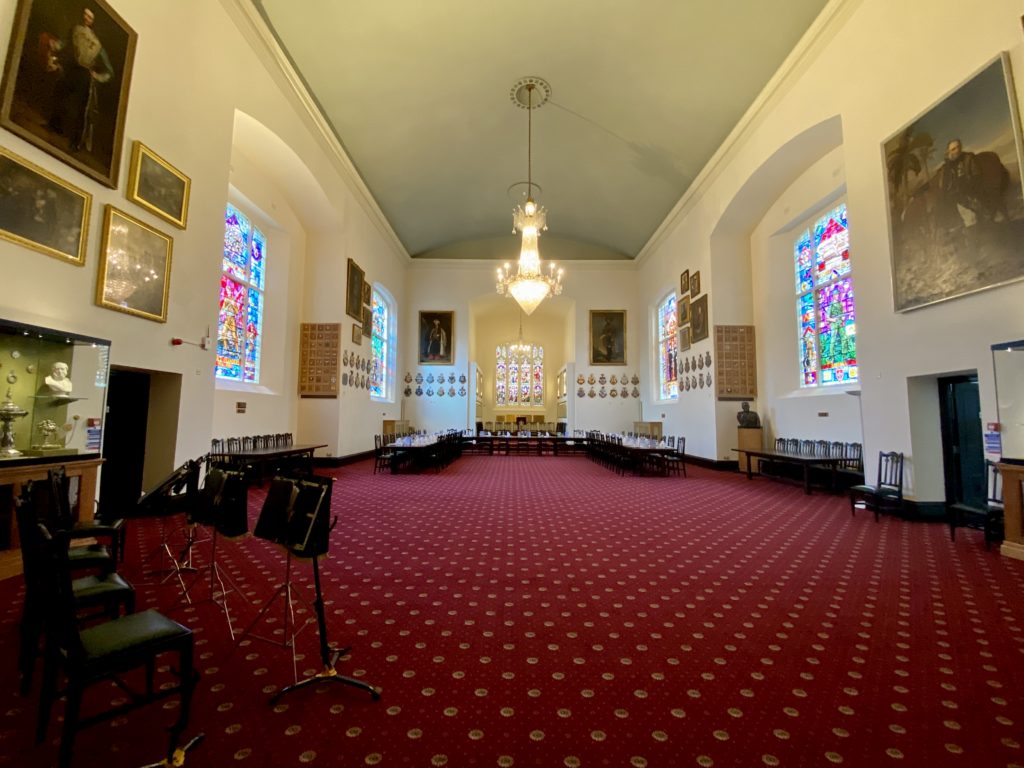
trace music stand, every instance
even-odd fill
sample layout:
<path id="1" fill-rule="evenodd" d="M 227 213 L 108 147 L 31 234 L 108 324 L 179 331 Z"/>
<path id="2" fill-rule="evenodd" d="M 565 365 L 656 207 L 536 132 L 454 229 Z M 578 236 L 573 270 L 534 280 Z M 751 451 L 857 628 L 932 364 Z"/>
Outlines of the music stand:
<path id="1" fill-rule="evenodd" d="M 145 558 L 143 566 L 159 556 L 160 565 L 157 571 L 165 574 L 161 583 L 173 578 L 177 578 L 182 591 L 187 589 L 182 573 L 195 571 L 188 556 L 192 543 L 193 534 L 190 528 L 186 535 L 186 543 L 180 554 L 176 556 L 171 548 L 171 540 L 166 519 L 185 513 L 196 503 L 199 487 L 199 474 L 204 458 L 187 461 L 167 476 L 151 490 L 141 496 L 133 510 L 125 515 L 130 519 L 154 518 L 159 521 L 160 539 L 155 549 Z M 170 561 L 170 567 L 164 568 L 164 561 Z"/>
<path id="2" fill-rule="evenodd" d="M 191 595 L 192 590 L 208 570 L 209 596 L 199 602 L 210 601 L 217 605 L 225 614 L 231 639 L 235 639 L 235 630 L 227 601 L 229 592 L 242 593 L 229 574 L 222 570 L 217 560 L 217 547 L 219 536 L 238 538 L 248 533 L 247 496 L 248 487 L 242 472 L 224 469 L 208 464 L 208 469 L 204 483 L 188 513 L 188 521 L 191 529 L 188 542 L 181 558 L 195 574 L 191 582 L 185 586 L 184 578 L 179 577 L 182 587 L 182 599 L 190 605 L 195 604 Z M 210 558 L 208 564 L 198 567 L 192 566 L 192 547 L 196 541 L 194 531 L 201 526 L 212 530 Z"/>
<path id="3" fill-rule="evenodd" d="M 311 475 L 300 478 L 274 477 L 253 535 L 284 546 L 286 553 L 286 567 L 285 580 L 243 634 L 247 635 L 279 596 L 285 599 L 285 639 L 283 643 L 255 635 L 259 639 L 291 648 L 295 683 L 279 690 L 270 700 L 272 706 L 284 695 L 309 685 L 333 681 L 368 691 L 374 700 L 381 698 L 379 691 L 368 683 L 338 674 L 336 667 L 339 658 L 349 653 L 350 647 L 335 649 L 329 643 L 319 566 L 319 558 L 328 554 L 329 535 L 336 522 L 329 519 L 329 512 L 333 478 Z M 297 636 L 312 620 L 307 618 L 302 627 L 294 628 L 292 614 L 295 601 L 303 599 L 295 594 L 290 582 L 292 557 L 312 560 L 315 596 L 313 607 L 318 627 L 322 671 L 299 681 L 295 643 Z"/>

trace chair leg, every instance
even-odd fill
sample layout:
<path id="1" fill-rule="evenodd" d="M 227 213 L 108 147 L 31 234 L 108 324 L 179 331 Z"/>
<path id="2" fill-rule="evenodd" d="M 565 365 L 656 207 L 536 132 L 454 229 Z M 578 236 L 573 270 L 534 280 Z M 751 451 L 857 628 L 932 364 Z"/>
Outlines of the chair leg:
<path id="1" fill-rule="evenodd" d="M 81 704 L 82 688 L 74 682 L 70 682 L 66 696 L 66 701 L 58 761 L 59 768 L 69 768 L 73 754 L 74 743 L 77 731 Z"/>
<path id="2" fill-rule="evenodd" d="M 171 728 L 167 755 L 168 764 L 172 765 L 180 737 L 188 726 L 190 715 L 190 711 L 193 694 L 198 681 L 198 673 L 194 671 L 193 657 L 194 651 L 193 638 L 189 637 L 187 643 L 180 648 L 179 671 L 181 681 L 180 706 L 179 717 Z"/>
<path id="3" fill-rule="evenodd" d="M 37 615 L 37 610 L 26 603 L 23 609 L 23 616 L 19 626 L 19 646 L 18 667 L 20 675 L 20 695 L 24 697 L 30 693 L 34 673 L 34 669 L 39 649 L 39 642 L 42 635 L 42 626 L 41 617 Z"/>
<path id="4" fill-rule="evenodd" d="M 43 677 L 37 716 L 36 743 L 42 743 L 45 739 L 53 704 L 56 697 L 57 671 L 57 664 L 48 651 L 44 662 Z"/>

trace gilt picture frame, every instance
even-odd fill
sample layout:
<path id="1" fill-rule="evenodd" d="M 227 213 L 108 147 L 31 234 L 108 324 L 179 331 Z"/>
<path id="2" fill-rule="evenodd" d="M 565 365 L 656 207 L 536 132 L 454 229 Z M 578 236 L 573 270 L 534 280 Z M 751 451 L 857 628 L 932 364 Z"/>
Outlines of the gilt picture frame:
<path id="1" fill-rule="evenodd" d="M 626 333 L 627 310 L 603 310 L 589 310 L 589 361 L 591 365 L 627 365 Z"/>
<path id="2" fill-rule="evenodd" d="M 346 301 L 345 310 L 347 315 L 362 323 L 362 288 L 364 281 L 364 272 L 353 259 L 349 258 L 347 262 Z"/>
<path id="3" fill-rule="evenodd" d="M 126 196 L 131 201 L 180 229 L 186 229 L 191 181 L 188 177 L 137 139 L 133 144 Z"/>
<path id="4" fill-rule="evenodd" d="M 145 223 L 108 204 L 105 209 L 95 303 L 102 307 L 158 322 L 166 322 L 167 318 L 173 244 L 173 239 Z"/>
<path id="5" fill-rule="evenodd" d="M 357 345 L 361 345 L 362 341 L 362 330 L 359 324 L 353 322 L 352 328 L 352 332 L 351 334 L 353 343 Z"/>
<path id="6" fill-rule="evenodd" d="M 695 299 L 699 295 L 701 290 L 700 273 L 699 271 L 694 271 L 690 277 L 690 296 L 691 300 Z"/>
<path id="7" fill-rule="evenodd" d="M 882 143 L 886 183 L 894 310 L 900 313 L 1024 279 L 1024 196 L 1020 121 L 1008 55 L 1001 53 Z"/>
<path id="8" fill-rule="evenodd" d="M 18 0 L 2 83 L 0 87 L 0 125 L 82 173 L 112 189 L 118 186 L 124 131 L 137 34 L 104 0 L 90 0 L 87 4 L 56 0 Z M 78 62 L 91 56 L 93 62 L 88 70 Z"/>
<path id="9" fill-rule="evenodd" d="M 687 325 L 691 322 L 691 296 L 685 296 L 680 298 L 677 304 L 678 311 L 677 326 L 680 327 Z"/>
<path id="10" fill-rule="evenodd" d="M 92 195 L 0 146 L 0 188 L 5 191 L 0 197 L 0 237 L 44 254 L 81 266 L 85 263 Z"/>
<path id="11" fill-rule="evenodd" d="M 422 365 L 452 365 L 454 361 L 454 324 L 455 312 L 448 310 L 443 311 L 419 311 L 419 320 L 418 363 Z"/>
<path id="12" fill-rule="evenodd" d="M 693 343 L 709 338 L 708 294 L 704 294 L 691 303 L 691 339 Z"/>
<path id="13" fill-rule="evenodd" d="M 690 289 L 689 282 L 690 279 L 689 274 L 689 270 L 687 269 L 680 274 L 680 295 L 683 296 L 689 294 Z"/>

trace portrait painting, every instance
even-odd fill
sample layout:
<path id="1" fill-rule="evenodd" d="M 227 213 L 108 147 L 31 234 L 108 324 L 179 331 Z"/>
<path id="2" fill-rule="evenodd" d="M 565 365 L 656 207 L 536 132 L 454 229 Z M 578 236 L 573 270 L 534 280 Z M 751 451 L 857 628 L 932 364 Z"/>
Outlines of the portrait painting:
<path id="1" fill-rule="evenodd" d="M 160 322 L 166 322 L 173 241 L 170 237 L 108 204 L 105 210 L 97 285 L 96 303 L 103 307 Z"/>
<path id="2" fill-rule="evenodd" d="M 128 199 L 177 227 L 181 229 L 186 229 L 190 187 L 190 179 L 138 140 L 133 145 L 132 156 L 126 193 Z"/>
<path id="3" fill-rule="evenodd" d="M 680 276 L 680 296 L 688 294 L 690 289 L 689 286 L 689 270 L 683 271 Z"/>
<path id="4" fill-rule="evenodd" d="M 352 341 L 357 345 L 361 345 L 362 337 L 362 330 L 359 324 L 354 323 L 352 327 Z"/>
<path id="5" fill-rule="evenodd" d="M 0 147 L 0 221 L 0 237 L 48 255 L 65 260 L 80 266 L 84 266 L 92 195 L 64 181 L 4 148 Z"/>
<path id="6" fill-rule="evenodd" d="M 886 175 L 894 307 L 900 313 L 1024 278 L 1024 195 L 1022 191 L 1020 129 L 1007 56 L 1002 54 L 883 143 Z"/>
<path id="7" fill-rule="evenodd" d="M 695 343 L 708 338 L 709 334 L 708 299 L 708 295 L 706 294 L 691 303 L 691 341 Z"/>
<path id="8" fill-rule="evenodd" d="M 68 0 L 18 0 L 2 85 L 0 125 L 108 187 L 117 188 L 127 104 L 137 35 L 106 1 L 72 2 Z"/>
<path id="9" fill-rule="evenodd" d="M 450 365 L 454 363 L 453 343 L 454 311 L 419 311 L 419 346 L 418 363 L 426 365 Z"/>
<path id="10" fill-rule="evenodd" d="M 677 326 L 680 327 L 687 325 L 691 322 L 691 296 L 684 296 L 678 300 L 678 313 Z"/>
<path id="11" fill-rule="evenodd" d="M 690 277 L 689 289 L 691 301 L 699 295 L 701 289 L 700 282 L 700 271 L 696 271 Z"/>
<path id="12" fill-rule="evenodd" d="M 361 323 L 363 319 L 362 308 L 362 291 L 364 280 L 364 272 L 350 257 L 347 262 L 346 305 L 345 310 L 348 315 Z"/>
<path id="13" fill-rule="evenodd" d="M 369 338 L 372 334 L 372 312 L 370 307 L 364 305 L 362 308 L 362 318 L 361 322 L 362 330 L 362 335 Z"/>
<path id="14" fill-rule="evenodd" d="M 364 279 L 362 287 L 362 295 L 361 299 L 364 306 L 372 306 L 372 286 Z"/>
<path id="15" fill-rule="evenodd" d="M 626 310 L 590 310 L 589 316 L 590 360 L 590 365 L 625 365 L 627 361 L 626 356 Z"/>
<path id="16" fill-rule="evenodd" d="M 681 352 L 690 349 L 691 345 L 691 330 L 689 326 L 679 328 L 678 350 Z"/>

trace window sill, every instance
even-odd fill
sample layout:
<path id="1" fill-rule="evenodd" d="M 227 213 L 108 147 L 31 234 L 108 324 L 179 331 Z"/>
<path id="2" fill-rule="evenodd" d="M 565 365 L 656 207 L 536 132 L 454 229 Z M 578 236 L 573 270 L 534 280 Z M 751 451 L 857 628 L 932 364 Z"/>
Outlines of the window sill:
<path id="1" fill-rule="evenodd" d="M 274 395 L 278 394 L 264 385 L 230 381 L 215 378 L 215 390 L 263 395 Z"/>
<path id="2" fill-rule="evenodd" d="M 781 396 L 783 398 L 791 398 L 818 397 L 839 394 L 849 394 L 859 396 L 861 391 L 860 384 L 841 385 L 837 385 L 823 386 L 797 389 Z"/>

